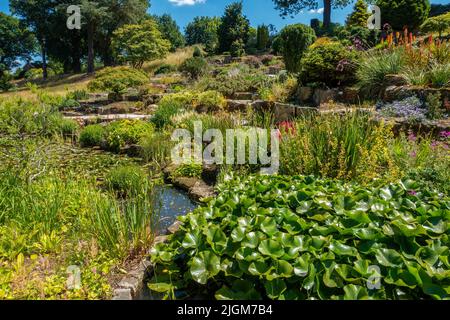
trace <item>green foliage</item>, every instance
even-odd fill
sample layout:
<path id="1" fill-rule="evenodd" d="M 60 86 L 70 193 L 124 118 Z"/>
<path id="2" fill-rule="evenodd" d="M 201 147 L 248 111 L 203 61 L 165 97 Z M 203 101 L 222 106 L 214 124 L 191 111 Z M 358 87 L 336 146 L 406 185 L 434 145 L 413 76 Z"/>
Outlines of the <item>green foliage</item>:
<path id="1" fill-rule="evenodd" d="M 427 118 L 434 120 L 434 119 L 438 119 L 442 118 L 443 113 L 441 100 L 442 96 L 440 92 L 436 92 L 438 93 L 428 95 L 426 99 L 426 106 L 428 111 L 427 114 Z"/>
<path id="2" fill-rule="evenodd" d="M 370 97 L 376 97 L 380 95 L 382 91 L 386 86 L 385 76 L 388 75 L 399 74 L 403 69 L 406 64 L 402 49 L 384 52 L 370 52 L 360 61 L 356 75 L 358 80 L 358 84 L 362 92 L 363 92 Z"/>
<path id="3" fill-rule="evenodd" d="M 200 57 L 193 57 L 186 60 L 180 65 L 179 70 L 189 75 L 189 77 L 193 79 L 197 79 L 208 71 L 208 64 L 206 60 L 204 58 Z"/>
<path id="4" fill-rule="evenodd" d="M 441 64 L 437 63 L 436 63 L 429 69 L 428 78 L 429 76 L 429 81 L 433 87 L 446 87 L 450 86 L 450 63 Z"/>
<path id="5" fill-rule="evenodd" d="M 66 95 L 66 99 L 70 99 L 78 101 L 83 100 L 87 100 L 89 97 L 89 95 L 87 91 L 83 89 L 81 90 L 75 90 L 70 92 Z"/>
<path id="6" fill-rule="evenodd" d="M 159 103 L 158 108 L 155 112 L 154 116 L 152 117 L 151 122 L 159 129 L 163 128 L 172 124 L 171 118 L 185 110 L 193 108 L 194 95 L 189 92 L 181 92 L 172 94 L 169 95 L 165 95 Z"/>
<path id="7" fill-rule="evenodd" d="M 244 46 L 247 42 L 249 37 L 250 25 L 249 20 L 242 14 L 243 6 L 242 2 L 236 2 L 229 5 L 225 8 L 225 12 L 221 19 L 221 22 L 218 30 L 219 42 L 219 52 L 230 52 L 232 47 L 233 43 L 237 42 L 241 42 Z"/>
<path id="8" fill-rule="evenodd" d="M 101 146 L 104 144 L 105 136 L 105 127 L 99 124 L 94 124 L 96 125 L 89 125 L 84 128 L 83 129 L 80 133 L 79 140 L 81 146 L 84 147 L 88 147 Z"/>
<path id="9" fill-rule="evenodd" d="M 124 67 L 108 67 L 100 71 L 96 74 L 95 79 L 89 82 L 88 86 L 89 90 L 94 91 L 105 91 L 114 93 L 118 94 L 123 93 L 129 88 L 135 88 L 143 85 L 148 83 L 149 79 L 147 75 L 143 72 L 139 70 L 133 68 L 122 66 Z"/>
<path id="10" fill-rule="evenodd" d="M 171 50 L 173 53 L 176 49 L 184 46 L 185 41 L 184 37 L 180 31 L 179 27 L 174 19 L 168 14 L 164 14 L 160 16 L 155 16 L 151 17 L 158 23 L 158 28 L 161 32 L 164 39 L 168 40 L 171 44 Z"/>
<path id="11" fill-rule="evenodd" d="M 37 102 L 28 101 L 20 99 L 8 99 L 0 101 L 0 132 L 4 134 L 25 136 L 23 135 L 38 135 L 47 137 L 68 134 L 71 130 L 69 128 L 75 129 L 74 122 L 70 123 L 62 117 L 55 106 L 52 106 L 49 102 L 45 103 L 41 101 Z M 59 102 L 52 101 L 56 104 Z M 43 96 L 41 98 L 47 98 Z"/>
<path id="12" fill-rule="evenodd" d="M 231 44 L 230 49 L 230 53 L 232 57 L 243 57 L 241 56 L 245 55 L 245 46 L 241 39 L 237 40 L 236 40 Z"/>
<path id="13" fill-rule="evenodd" d="M 357 1 L 354 6 L 353 11 L 347 18 L 347 22 L 346 20 L 347 25 L 352 26 L 367 27 L 367 22 L 370 16 L 368 12 L 368 8 L 367 3 L 363 0 L 357 0 Z"/>
<path id="14" fill-rule="evenodd" d="M 193 57 L 203 57 L 203 53 L 201 49 L 197 46 L 194 47 Z"/>
<path id="15" fill-rule="evenodd" d="M 357 48 L 358 50 L 372 48 L 380 43 L 380 38 L 381 32 L 378 30 L 371 30 L 366 27 L 355 26 L 351 26 L 341 30 L 337 35 L 340 41 L 346 41 L 351 42 L 348 44 L 354 45 L 356 41 L 361 41 L 361 47 Z"/>
<path id="16" fill-rule="evenodd" d="M 252 176 L 245 179 L 235 178 L 219 187 L 219 195 L 202 207 L 184 217 L 182 229 L 170 238 L 168 244 L 157 244 L 152 251 L 152 261 L 156 264 L 157 282 L 150 285 L 150 289 L 163 288 L 168 295 L 176 289 L 188 289 L 190 294 L 208 294 L 208 298 L 225 299 L 369 299 L 396 299 L 447 298 L 448 278 L 443 275 L 448 271 L 447 257 L 449 248 L 446 221 L 450 203 L 448 198 L 425 189 L 412 194 L 420 186 L 410 180 L 379 187 L 362 187 L 357 185 L 299 176 Z M 373 279 L 383 282 L 380 289 L 370 290 L 366 284 Z"/>
<path id="17" fill-rule="evenodd" d="M 140 155 L 145 162 L 150 162 L 155 163 L 160 166 L 163 166 L 170 157 L 173 144 L 171 140 L 170 134 L 166 132 L 159 132 L 157 131 L 152 134 L 145 135 L 140 139 L 139 144 L 141 152 Z"/>
<path id="18" fill-rule="evenodd" d="M 411 31 L 417 30 L 428 17 L 430 10 L 430 4 L 429 0 L 377 0 L 376 3 L 380 8 L 382 13 L 382 25 L 388 23 L 395 31 L 402 31 L 406 26 Z"/>
<path id="19" fill-rule="evenodd" d="M 196 85 L 196 90 L 201 91 L 212 90 L 217 91 L 228 97 L 232 96 L 235 92 L 257 92 L 262 87 L 268 86 L 273 80 L 271 79 L 260 70 L 251 68 L 247 65 L 242 64 L 240 65 L 233 65 L 220 71 L 220 73 L 215 76 L 204 77 L 200 79 Z"/>
<path id="20" fill-rule="evenodd" d="M 257 48 L 260 50 L 264 50 L 268 48 L 270 44 L 270 38 L 269 27 L 263 24 L 263 25 L 258 26 L 257 33 Z"/>
<path id="21" fill-rule="evenodd" d="M 121 120 L 112 122 L 105 126 L 99 125 L 91 125 L 87 126 L 81 131 L 79 139 L 81 146 L 86 147 L 98 146 L 114 152 L 118 152 L 125 146 L 139 143 L 140 139 L 144 136 L 152 134 L 154 130 L 152 124 L 141 120 Z"/>
<path id="22" fill-rule="evenodd" d="M 177 68 L 175 65 L 167 64 L 163 64 L 157 68 L 154 72 L 155 75 L 163 74 L 167 74 L 173 72 L 177 70 Z"/>
<path id="23" fill-rule="evenodd" d="M 300 78 L 302 83 L 322 83 L 329 87 L 334 87 L 341 85 L 352 84 L 355 80 L 356 64 L 359 56 L 357 50 L 350 50 L 338 42 L 322 42 L 320 43 L 316 43 L 307 50 L 303 56 L 301 62 L 301 67 Z"/>
<path id="24" fill-rule="evenodd" d="M 110 190 L 114 192 L 118 195 L 122 197 L 129 197 L 137 195 L 141 192 L 143 187 L 149 183 L 148 180 L 149 178 L 144 169 L 139 166 L 135 165 L 130 165 L 126 166 L 119 166 L 113 169 L 106 175 L 105 182 L 106 187 Z"/>
<path id="25" fill-rule="evenodd" d="M 137 144 L 143 136 L 147 135 L 152 133 L 154 129 L 151 123 L 145 121 L 139 120 L 121 120 L 119 121 L 115 121 L 109 124 L 105 128 L 105 135 L 106 145 L 107 149 L 112 151 L 119 152 L 121 148 L 125 147 L 126 145 L 130 145 Z"/>
<path id="26" fill-rule="evenodd" d="M 422 24 L 420 28 L 422 31 L 429 32 L 438 32 L 440 37 L 442 36 L 443 32 L 448 31 L 450 28 L 450 13 L 446 13 L 448 14 L 445 14 L 429 18 Z"/>
<path id="27" fill-rule="evenodd" d="M 33 34 L 26 28 L 25 29 L 18 19 L 1 12 L 0 17 L 0 80 L 5 81 L 3 78 L 6 71 L 11 71 L 11 69 L 18 66 L 18 59 L 22 59 L 26 60 L 31 59 L 31 56 L 35 48 L 35 39 Z M 4 91 L 6 87 L 0 87 Z"/>
<path id="28" fill-rule="evenodd" d="M 186 27 L 185 32 L 186 41 L 187 45 L 193 45 L 200 44 L 204 45 L 205 51 L 211 54 L 215 52 L 218 46 L 219 40 L 218 35 L 218 31 L 220 24 L 220 18 L 214 17 L 195 17 L 193 21 L 189 23 Z"/>
<path id="29" fill-rule="evenodd" d="M 0 75 L 0 91 L 8 91 L 13 88 L 13 85 L 11 81 L 13 80 L 13 78 L 10 74 L 9 72 L 4 72 L 4 73 Z"/>
<path id="30" fill-rule="evenodd" d="M 184 177 L 201 178 L 202 173 L 203 169 L 202 164 L 194 163 L 190 163 L 186 164 L 182 164 L 176 168 L 173 173 L 172 172 L 171 178 Z"/>
<path id="31" fill-rule="evenodd" d="M 449 138 L 444 135 L 438 138 L 427 136 L 418 137 L 411 133 L 408 135 L 401 133 L 390 145 L 391 153 L 396 164 L 404 175 L 412 178 L 427 186 L 431 189 L 435 189 L 445 193 L 446 195 L 450 195 L 450 163 Z"/>
<path id="32" fill-rule="evenodd" d="M 302 57 L 307 48 L 314 42 L 316 38 L 314 30 L 308 26 L 301 24 L 297 24 L 293 25 L 290 25 L 283 28 L 279 36 L 282 40 L 282 52 L 286 68 L 290 72 L 295 73 L 300 72 L 301 68 L 301 64 L 300 62 Z"/>
<path id="33" fill-rule="evenodd" d="M 388 148 L 392 134 L 390 126 L 374 122 L 369 114 L 362 111 L 355 111 L 340 115 L 313 115 L 305 116 L 297 121 L 287 128 L 281 128 L 280 161 L 280 171 L 284 174 L 293 175 L 300 174 L 359 181 L 363 183 L 371 182 L 375 179 L 396 179 L 398 174 L 397 169 L 391 159 Z"/>
<path id="34" fill-rule="evenodd" d="M 152 19 L 148 19 L 139 24 L 133 25 L 126 25 L 114 31 L 114 35 L 112 41 L 112 45 L 119 60 L 130 63 L 134 68 L 142 68 L 144 62 L 154 60 L 165 57 L 171 47 L 171 43 L 167 40 L 163 39 L 163 36 L 159 30 L 156 22 Z"/>

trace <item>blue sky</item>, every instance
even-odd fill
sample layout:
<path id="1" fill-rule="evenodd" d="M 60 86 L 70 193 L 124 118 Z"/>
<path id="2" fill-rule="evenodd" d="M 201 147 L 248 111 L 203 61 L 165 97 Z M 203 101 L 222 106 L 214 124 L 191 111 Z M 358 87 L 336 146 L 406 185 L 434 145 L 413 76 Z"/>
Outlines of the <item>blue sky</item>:
<path id="1" fill-rule="evenodd" d="M 221 16 L 226 6 L 236 0 L 151 0 L 152 5 L 149 13 L 156 14 L 170 13 L 177 22 L 182 28 L 196 16 Z M 323 14 L 310 12 L 306 10 L 302 13 L 298 14 L 294 19 L 282 19 L 274 8 L 273 0 L 244 0 L 244 12 L 250 20 L 252 25 L 256 26 L 263 23 L 270 23 L 281 29 L 284 25 L 298 22 L 309 24 L 310 19 L 315 18 L 321 18 Z M 352 11 L 353 3 L 346 8 L 333 10 L 332 21 L 343 23 L 347 15 Z M 9 0 L 0 0 L 0 11 L 9 12 L 8 8 L 9 4 Z M 433 0 L 430 2 L 444 4 L 449 2 L 450 0 Z"/>

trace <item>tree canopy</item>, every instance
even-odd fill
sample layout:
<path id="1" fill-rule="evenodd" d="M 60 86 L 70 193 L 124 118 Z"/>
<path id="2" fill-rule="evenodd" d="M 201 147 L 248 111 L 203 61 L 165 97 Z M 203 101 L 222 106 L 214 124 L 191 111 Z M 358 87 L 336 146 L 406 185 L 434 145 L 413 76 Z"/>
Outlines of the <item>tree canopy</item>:
<path id="1" fill-rule="evenodd" d="M 222 52 L 230 51 L 233 43 L 235 47 L 238 43 L 246 44 L 249 38 L 250 24 L 249 20 L 242 14 L 243 6 L 242 2 L 236 2 L 231 4 L 226 7 L 225 12 L 221 19 L 221 23 L 218 30 L 219 38 L 219 51 Z"/>
<path id="2" fill-rule="evenodd" d="M 331 21 L 331 12 L 332 8 L 340 8 L 345 6 L 349 4 L 352 0 L 295 0 L 273 0 L 276 6 L 276 9 L 280 10 L 282 16 L 292 16 L 299 13 L 305 9 L 318 9 L 322 2 L 324 11 L 323 14 L 323 24 L 325 28 L 329 28 Z"/>
<path id="3" fill-rule="evenodd" d="M 356 26 L 365 27 L 367 26 L 367 22 L 370 16 L 368 9 L 367 3 L 363 0 L 357 0 L 353 9 L 353 11 L 348 17 L 346 23 L 350 26 Z"/>
<path id="4" fill-rule="evenodd" d="M 117 57 L 121 61 L 130 63 L 134 68 L 141 68 L 144 62 L 162 58 L 167 54 L 172 44 L 167 40 L 163 39 L 163 36 L 158 27 L 157 23 L 152 19 L 148 19 L 139 24 L 125 25 L 114 32 L 112 41 L 113 47 Z"/>
<path id="5" fill-rule="evenodd" d="M 217 48 L 219 42 L 218 35 L 218 31 L 220 24 L 220 18 L 216 17 L 206 17 L 197 17 L 191 22 L 186 26 L 185 32 L 185 36 L 187 45 L 191 45 L 200 44 L 204 45 L 206 52 L 210 53 L 214 52 Z"/>
<path id="6" fill-rule="evenodd" d="M 162 34 L 164 39 L 170 41 L 171 45 L 171 51 L 175 51 L 176 49 L 184 46 L 185 42 L 184 36 L 180 31 L 179 27 L 174 19 L 168 14 L 164 14 L 160 16 L 155 15 L 151 17 L 158 23 L 158 27 Z"/>
<path id="7" fill-rule="evenodd" d="M 381 16 L 383 25 L 387 23 L 395 30 L 400 31 L 406 28 L 411 31 L 416 31 L 428 17 L 430 10 L 430 4 L 429 0 L 377 0 L 376 4 L 380 7 L 382 14 Z"/>

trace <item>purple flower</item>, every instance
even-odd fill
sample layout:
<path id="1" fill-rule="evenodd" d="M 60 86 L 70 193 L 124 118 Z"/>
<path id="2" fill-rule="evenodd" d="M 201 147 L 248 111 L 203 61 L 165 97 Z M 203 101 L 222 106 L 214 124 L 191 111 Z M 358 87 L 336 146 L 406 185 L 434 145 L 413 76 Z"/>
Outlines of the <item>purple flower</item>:
<path id="1" fill-rule="evenodd" d="M 414 196 L 418 195 L 416 194 L 418 193 L 414 190 L 410 190 L 409 192 L 408 190 L 408 194 Z"/>
<path id="2" fill-rule="evenodd" d="M 416 151 L 412 151 L 410 154 L 411 159 L 412 158 L 416 158 L 417 156 L 417 152 Z"/>
<path id="3" fill-rule="evenodd" d="M 410 132 L 408 138 L 409 141 L 414 142 L 418 139 L 417 138 L 413 132 Z"/>
<path id="4" fill-rule="evenodd" d="M 450 131 L 444 131 L 440 133 L 440 135 L 442 138 L 446 138 L 450 137 Z"/>

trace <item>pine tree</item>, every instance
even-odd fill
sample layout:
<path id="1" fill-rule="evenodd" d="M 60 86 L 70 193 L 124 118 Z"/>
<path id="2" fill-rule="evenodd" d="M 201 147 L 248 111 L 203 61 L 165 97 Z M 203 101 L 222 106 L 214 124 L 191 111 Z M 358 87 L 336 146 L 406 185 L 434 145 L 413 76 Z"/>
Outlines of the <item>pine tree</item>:
<path id="1" fill-rule="evenodd" d="M 359 26 L 363 27 L 367 26 L 367 21 L 370 17 L 370 13 L 368 13 L 368 7 L 365 1 L 363 0 L 358 0 L 355 5 L 353 11 L 348 17 L 346 22 L 348 26 Z"/>

